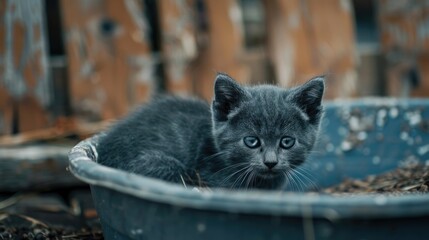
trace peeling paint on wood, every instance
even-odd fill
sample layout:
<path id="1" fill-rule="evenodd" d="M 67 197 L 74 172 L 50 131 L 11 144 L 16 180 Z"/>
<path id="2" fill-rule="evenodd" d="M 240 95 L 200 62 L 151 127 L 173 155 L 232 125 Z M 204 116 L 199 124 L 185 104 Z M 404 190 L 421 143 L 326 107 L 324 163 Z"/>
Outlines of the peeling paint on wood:
<path id="1" fill-rule="evenodd" d="M 429 5 L 424 1 L 406 1 L 384 0 L 380 0 L 378 6 L 379 18 L 380 24 L 381 38 L 383 50 L 387 51 L 394 48 L 400 48 L 406 51 L 429 51 Z"/>
<path id="2" fill-rule="evenodd" d="M 355 47 L 353 18 L 349 0 L 328 0 L 321 4 L 316 0 L 285 0 L 273 1 L 265 0 L 265 5 L 268 30 L 268 54 L 274 69 L 277 81 L 281 85 L 289 87 L 302 83 L 317 75 L 325 74 L 329 77 L 326 98 L 351 97 L 356 95 Z"/>
<path id="3" fill-rule="evenodd" d="M 197 51 L 194 21 L 194 10 L 195 0 L 164 0 L 162 1 L 158 1 L 159 7 L 159 13 L 161 25 L 162 39 L 162 55 L 164 60 L 166 72 L 166 90 L 172 93 L 179 94 L 191 94 L 193 89 L 192 80 L 192 76 L 190 72 L 190 63 L 197 56 Z"/>
<path id="4" fill-rule="evenodd" d="M 203 1 L 206 5 L 206 11 L 209 26 L 208 28 L 206 45 L 200 51 L 192 67 L 195 79 L 194 83 L 197 94 L 208 100 L 212 100 L 214 78 L 217 71 L 222 71 L 228 73 L 237 80 L 243 83 L 248 83 L 250 80 L 250 72 L 248 67 L 240 59 L 245 49 L 243 30 L 240 25 L 237 25 L 231 17 L 230 12 L 241 11 L 237 6 L 236 0 L 220 0 L 216 1 Z"/>
<path id="5" fill-rule="evenodd" d="M 50 102 L 49 81 L 47 66 L 46 44 L 45 35 L 43 32 L 44 28 L 43 15 L 43 5 L 41 0 L 30 1 L 20 0 L 13 1 L 7 0 L 5 11 L 3 16 L 4 26 L 4 31 L 2 35 L 5 39 L 3 51 L 2 50 L 4 68 L 3 66 L 2 82 L 8 91 L 14 98 L 19 99 L 23 97 L 28 91 L 32 91 L 39 101 L 44 106 L 48 106 Z M 26 78 L 26 68 L 30 68 L 34 83 L 30 83 Z M 23 35 L 16 35 L 18 30 Z M 21 40 L 23 44 L 19 44 Z"/>
<path id="6" fill-rule="evenodd" d="M 12 98 L 6 90 L 5 88 L 0 85 L 0 135 L 8 135 L 12 134 L 13 128 L 13 110 L 11 106 L 13 105 L 13 101 Z"/>
<path id="7" fill-rule="evenodd" d="M 88 121 L 95 121 L 121 117 L 132 107 L 138 103 L 145 101 L 154 90 L 153 83 L 154 79 L 153 65 L 141 59 L 151 59 L 149 44 L 146 37 L 148 29 L 141 2 L 136 0 L 123 0 L 91 1 L 91 5 L 84 1 L 74 1 L 62 0 L 61 5 L 63 15 L 65 35 L 71 91 L 71 102 L 74 113 L 81 119 Z"/>
<path id="8" fill-rule="evenodd" d="M 45 29 L 43 1 L 41 0 L 28 1 L 22 0 L 8 0 L 2 2 L 0 9 L 1 22 L 0 29 L 0 91 L 6 91 L 8 97 L 3 96 L 1 100 L 6 102 L 7 106 L 0 106 L 0 113 L 7 117 L 2 119 L 6 127 L 0 130 L 0 134 L 11 134 L 10 126 L 12 125 L 12 121 L 16 121 L 18 130 L 23 132 L 47 127 L 52 123 L 50 113 L 46 110 L 52 105 L 52 96 L 51 81 L 47 61 L 47 43 Z M 18 119 L 13 120 L 11 114 L 14 110 L 17 114 Z"/>
<path id="9" fill-rule="evenodd" d="M 387 81 L 388 93 L 390 96 L 413 97 L 425 97 L 429 96 L 429 74 L 427 70 L 429 67 L 429 37 L 429 1 L 380 0 L 377 6 L 381 38 L 381 49 L 386 57 L 387 65 Z"/>

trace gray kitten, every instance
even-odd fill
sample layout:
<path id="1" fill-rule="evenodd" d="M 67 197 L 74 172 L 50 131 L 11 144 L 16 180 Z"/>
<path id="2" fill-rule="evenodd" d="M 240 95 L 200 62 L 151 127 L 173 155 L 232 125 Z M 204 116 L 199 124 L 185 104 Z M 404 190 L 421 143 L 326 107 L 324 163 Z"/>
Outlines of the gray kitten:
<path id="1" fill-rule="evenodd" d="M 275 86 L 265 85 L 249 87 L 241 86 L 226 74 L 217 74 L 214 90 L 215 96 L 211 106 L 200 100 L 169 97 L 158 98 L 147 104 L 112 128 L 101 140 L 97 149 L 100 163 L 134 173 L 178 183 L 212 187 L 241 188 L 280 189 L 284 187 L 292 170 L 304 162 L 312 149 L 316 139 L 323 110 L 321 103 L 324 90 L 324 77 L 317 77 L 298 87 L 286 90 Z"/>

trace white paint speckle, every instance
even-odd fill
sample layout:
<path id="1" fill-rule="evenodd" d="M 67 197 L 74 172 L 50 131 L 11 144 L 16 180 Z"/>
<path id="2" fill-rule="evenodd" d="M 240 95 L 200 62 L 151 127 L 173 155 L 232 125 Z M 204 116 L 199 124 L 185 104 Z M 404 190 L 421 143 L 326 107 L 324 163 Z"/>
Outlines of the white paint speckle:
<path id="1" fill-rule="evenodd" d="M 392 108 L 389 110 L 389 114 L 392 119 L 396 118 L 399 114 L 399 112 L 398 108 Z"/>
<path id="2" fill-rule="evenodd" d="M 421 123 L 422 119 L 421 113 L 418 111 L 415 111 L 411 112 L 407 112 L 405 117 L 408 121 L 411 126 L 415 126 Z"/>
<path id="3" fill-rule="evenodd" d="M 346 128 L 342 127 L 341 126 L 338 130 L 338 134 L 342 136 L 345 136 L 348 132 Z"/>
<path id="4" fill-rule="evenodd" d="M 400 133 L 400 136 L 401 140 L 406 141 L 407 141 L 407 140 L 409 136 L 408 132 L 407 132 L 404 131 Z"/>
<path id="5" fill-rule="evenodd" d="M 350 12 L 351 10 L 351 5 L 350 0 L 340 0 L 340 4 L 342 9 L 347 12 Z"/>
<path id="6" fill-rule="evenodd" d="M 357 138 L 361 141 L 365 140 L 367 137 L 367 133 L 362 131 L 363 132 L 359 132 L 357 135 Z"/>
<path id="7" fill-rule="evenodd" d="M 349 120 L 349 126 L 351 130 L 356 131 L 360 129 L 359 118 L 353 116 L 353 118 L 352 116 Z"/>
<path id="8" fill-rule="evenodd" d="M 376 204 L 379 205 L 385 205 L 387 202 L 387 198 L 385 196 L 381 195 L 380 196 L 376 196 L 375 199 L 374 198 Z"/>
<path id="9" fill-rule="evenodd" d="M 376 119 L 377 126 L 381 127 L 384 126 L 386 117 L 387 115 L 387 110 L 385 109 L 380 109 L 377 113 L 377 121 Z"/>
<path id="10" fill-rule="evenodd" d="M 425 145 L 418 148 L 418 153 L 419 155 L 423 155 L 429 152 L 429 144 L 427 145 Z"/>
<path id="11" fill-rule="evenodd" d="M 328 163 L 327 163 L 325 167 L 328 172 L 329 170 L 329 172 L 334 170 L 335 168 L 334 164 L 330 162 Z"/>
<path id="12" fill-rule="evenodd" d="M 365 148 L 363 149 L 363 153 L 365 156 L 369 156 L 370 154 L 370 148 Z"/>
<path id="13" fill-rule="evenodd" d="M 296 11 L 289 14 L 288 19 L 288 25 L 291 29 L 295 29 L 299 27 L 300 25 L 300 15 L 298 11 Z"/>
<path id="14" fill-rule="evenodd" d="M 348 142 L 349 141 L 345 141 L 341 143 L 341 149 L 344 151 L 348 151 L 352 149 L 353 147 L 352 143 Z"/>
<path id="15" fill-rule="evenodd" d="M 206 225 L 203 223 L 199 223 L 198 222 L 197 227 L 198 232 L 204 232 L 206 229 Z"/>
<path id="16" fill-rule="evenodd" d="M 329 152 L 333 152 L 335 149 L 334 145 L 332 143 L 328 143 L 326 147 L 326 151 Z"/>
<path id="17" fill-rule="evenodd" d="M 143 234 L 143 229 L 132 229 L 131 232 L 132 235 L 139 235 Z"/>
<path id="18" fill-rule="evenodd" d="M 380 157 L 378 156 L 374 156 L 372 160 L 372 162 L 374 165 L 378 165 L 381 161 Z"/>
<path id="19" fill-rule="evenodd" d="M 403 159 L 405 160 L 399 162 L 399 166 L 404 167 L 412 166 L 418 164 L 419 162 L 419 158 L 415 157 L 417 156 L 411 155 L 407 157 L 405 158 L 407 159 Z"/>

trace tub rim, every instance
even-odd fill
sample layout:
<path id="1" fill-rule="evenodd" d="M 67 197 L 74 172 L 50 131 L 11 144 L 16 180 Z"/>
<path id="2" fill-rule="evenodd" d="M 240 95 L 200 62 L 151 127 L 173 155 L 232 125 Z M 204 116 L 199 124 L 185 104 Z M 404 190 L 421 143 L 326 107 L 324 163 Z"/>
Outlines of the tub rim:
<path id="1" fill-rule="evenodd" d="M 340 196 L 324 195 L 313 193 L 301 193 L 266 191 L 258 190 L 238 191 L 222 189 L 213 189 L 209 191 L 198 192 L 178 184 L 173 184 L 160 180 L 134 174 L 104 166 L 94 162 L 96 154 L 94 145 L 99 136 L 95 136 L 81 142 L 72 149 L 69 154 L 69 169 L 74 176 L 90 185 L 105 188 L 146 200 L 188 208 L 204 210 L 214 210 L 232 213 L 263 214 L 282 216 L 304 216 L 316 218 L 326 218 L 331 220 L 347 218 L 379 218 L 420 216 L 429 215 L 429 194 L 411 194 L 396 196 L 388 196 L 371 194 L 352 196 Z"/>

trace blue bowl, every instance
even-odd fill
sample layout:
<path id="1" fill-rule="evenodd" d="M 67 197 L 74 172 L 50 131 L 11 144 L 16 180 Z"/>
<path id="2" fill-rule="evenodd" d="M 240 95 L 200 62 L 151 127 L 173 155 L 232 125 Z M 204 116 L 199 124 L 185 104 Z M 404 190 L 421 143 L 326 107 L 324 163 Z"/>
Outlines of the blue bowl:
<path id="1" fill-rule="evenodd" d="M 304 167 L 308 172 L 293 184 L 289 184 L 292 191 L 233 191 L 222 189 L 213 189 L 201 191 L 170 183 L 129 173 L 97 164 L 97 155 L 96 148 L 99 136 L 83 141 L 73 148 L 69 154 L 70 170 L 78 178 L 90 185 L 95 205 L 98 212 L 106 239 L 229 239 L 233 240 L 244 239 L 429 239 L 429 194 L 378 195 L 374 194 L 359 194 L 338 196 L 306 192 L 311 186 L 325 187 L 338 183 L 347 178 L 363 178 L 368 175 L 382 173 L 412 163 L 429 164 L 429 100 L 404 100 L 375 98 L 352 101 L 343 101 L 325 103 L 325 116 L 322 123 L 320 139 L 314 152 Z"/>

